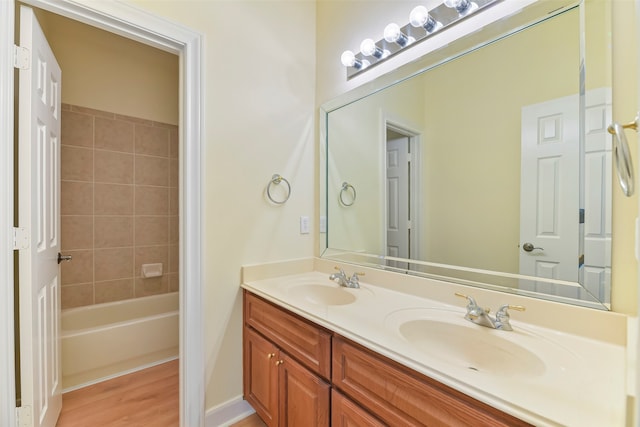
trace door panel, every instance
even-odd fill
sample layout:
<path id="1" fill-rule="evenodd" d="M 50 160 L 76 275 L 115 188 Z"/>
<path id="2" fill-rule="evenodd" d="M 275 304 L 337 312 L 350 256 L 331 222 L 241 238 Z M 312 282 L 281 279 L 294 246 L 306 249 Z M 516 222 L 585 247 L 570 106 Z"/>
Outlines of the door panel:
<path id="1" fill-rule="evenodd" d="M 21 395 L 23 407 L 31 407 L 33 425 L 40 427 L 54 427 L 62 407 L 60 373 L 60 296 L 58 256 L 60 245 L 59 203 L 61 104 L 61 71 L 31 8 L 20 6 L 20 43 L 31 55 L 30 67 L 19 71 L 19 224 L 30 233 L 30 247 L 19 251 L 19 270 Z"/>
<path id="2" fill-rule="evenodd" d="M 579 177 L 579 96 L 569 96 L 537 104 L 523 107 L 522 112 L 521 197 L 520 228 L 520 274 L 578 282 L 579 247 L 579 194 L 577 190 Z M 524 243 L 531 243 L 536 249 L 529 251 L 524 250 Z M 544 286 L 541 284 L 534 284 L 531 286 Z"/>
<path id="3" fill-rule="evenodd" d="M 402 137 L 387 141 L 386 181 L 387 193 L 387 255 L 402 258 L 410 258 L 410 250 L 409 185 L 409 137 Z M 405 268 L 407 263 L 390 262 L 390 265 L 401 268 Z"/>

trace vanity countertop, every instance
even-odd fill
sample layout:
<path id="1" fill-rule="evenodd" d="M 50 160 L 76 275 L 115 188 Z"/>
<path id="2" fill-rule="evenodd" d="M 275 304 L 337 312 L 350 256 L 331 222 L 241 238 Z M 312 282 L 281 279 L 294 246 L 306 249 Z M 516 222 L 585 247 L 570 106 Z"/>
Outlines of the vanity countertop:
<path id="1" fill-rule="evenodd" d="M 309 271 L 261 279 L 255 274 L 243 274 L 243 288 L 332 331 L 492 406 L 537 426 L 625 426 L 625 408 L 626 396 L 625 381 L 626 349 L 624 344 L 577 334 L 517 320 L 520 313 L 512 314 L 511 322 L 514 331 L 500 331 L 482 327 L 464 320 L 466 302 L 462 300 L 457 304 L 402 292 L 362 280 L 359 289 L 340 288 L 339 294 L 349 299 L 328 306 L 308 291 L 314 286 L 338 286 L 330 280 L 327 272 Z M 464 328 L 481 328 L 471 333 L 469 346 L 480 367 L 469 366 L 466 356 L 458 359 L 449 346 L 444 352 L 434 351 L 431 342 L 418 345 L 400 332 L 400 326 L 414 320 L 437 322 L 446 318 L 446 325 Z M 444 330 L 438 344 L 454 344 L 466 354 L 468 335 L 463 342 Z M 498 347 L 487 347 L 473 339 L 475 332 L 496 340 Z M 481 290 L 466 288 L 469 294 L 476 296 Z M 432 326 L 440 323 L 425 323 Z"/>

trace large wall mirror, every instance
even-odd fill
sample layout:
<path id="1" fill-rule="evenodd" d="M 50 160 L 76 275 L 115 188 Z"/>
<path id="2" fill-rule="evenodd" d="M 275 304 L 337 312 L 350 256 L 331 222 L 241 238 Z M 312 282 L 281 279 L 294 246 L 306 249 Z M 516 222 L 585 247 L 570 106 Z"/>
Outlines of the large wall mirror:
<path id="1" fill-rule="evenodd" d="M 323 106 L 321 113 L 321 181 L 321 253 L 323 257 L 421 275 L 603 309 L 610 308 L 611 274 L 611 139 L 606 130 L 611 118 L 610 2 L 587 0 L 574 4 L 542 2 L 508 17 Z"/>

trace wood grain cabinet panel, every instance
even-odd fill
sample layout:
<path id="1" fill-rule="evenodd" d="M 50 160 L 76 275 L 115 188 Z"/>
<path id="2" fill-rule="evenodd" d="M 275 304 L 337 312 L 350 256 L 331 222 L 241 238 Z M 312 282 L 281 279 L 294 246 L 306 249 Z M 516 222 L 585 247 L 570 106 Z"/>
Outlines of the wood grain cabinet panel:
<path id="1" fill-rule="evenodd" d="M 357 404 L 333 388 L 331 395 L 331 423 L 332 427 L 385 427 L 386 425 L 367 412 Z"/>
<path id="2" fill-rule="evenodd" d="M 329 427 L 330 385 L 285 354 L 281 354 L 279 369 L 279 408 L 280 426 L 306 426 Z"/>
<path id="3" fill-rule="evenodd" d="M 276 363 L 280 356 L 277 347 L 254 331 L 248 328 L 244 328 L 243 333 L 243 386 L 245 399 L 250 403 L 262 420 L 270 427 L 278 426 L 278 371 Z"/>
<path id="4" fill-rule="evenodd" d="M 244 315 L 245 325 L 249 326 L 258 331 L 284 351 L 305 366 L 324 378 L 329 379 L 331 374 L 331 333 L 291 313 L 285 311 L 250 293 L 245 290 L 244 307 Z"/>
<path id="5" fill-rule="evenodd" d="M 476 427 L 487 426 L 527 426 L 528 424 L 427 377 L 354 343 L 349 342 L 338 336 L 333 337 L 333 367 L 332 384 L 373 413 L 386 423 L 393 426 L 472 426 Z"/>

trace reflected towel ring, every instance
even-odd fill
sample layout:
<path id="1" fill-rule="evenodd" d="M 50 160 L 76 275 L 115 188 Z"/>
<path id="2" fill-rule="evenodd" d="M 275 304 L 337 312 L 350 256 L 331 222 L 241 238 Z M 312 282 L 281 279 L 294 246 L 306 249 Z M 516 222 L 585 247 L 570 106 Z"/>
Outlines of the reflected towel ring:
<path id="1" fill-rule="evenodd" d="M 350 184 L 346 182 L 342 182 L 342 187 L 339 194 L 339 198 L 342 205 L 348 207 L 353 205 L 356 199 L 356 191 L 354 187 Z M 345 192 L 349 190 L 350 188 L 353 194 L 353 195 L 350 203 L 345 202 L 344 198 L 343 197 Z"/>
<path id="2" fill-rule="evenodd" d="M 613 136 L 613 151 L 616 167 L 616 171 L 619 183 L 625 196 L 630 197 L 634 191 L 634 172 L 628 142 L 624 130 L 631 129 L 638 131 L 638 122 L 640 116 L 636 116 L 635 120 L 630 123 L 622 125 L 617 122 L 613 122 L 607 129 Z"/>
<path id="3" fill-rule="evenodd" d="M 267 195 L 270 201 L 278 205 L 283 204 L 287 202 L 291 194 L 291 187 L 289 181 L 280 175 L 278 174 L 274 174 L 268 184 L 267 189 Z M 279 201 L 274 199 L 271 193 L 271 188 L 272 184 L 279 185 L 283 180 L 287 187 L 286 196 L 283 200 Z"/>

